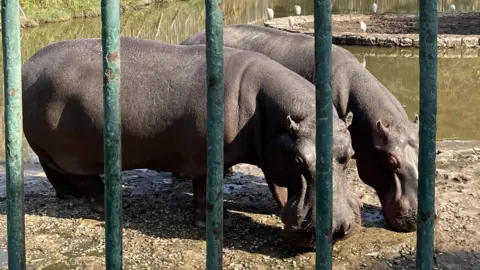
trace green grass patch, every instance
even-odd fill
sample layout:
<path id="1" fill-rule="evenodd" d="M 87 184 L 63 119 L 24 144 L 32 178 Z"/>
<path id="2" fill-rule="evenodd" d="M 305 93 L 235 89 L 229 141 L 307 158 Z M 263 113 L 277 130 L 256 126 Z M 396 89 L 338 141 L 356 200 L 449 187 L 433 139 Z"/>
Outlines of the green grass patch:
<path id="1" fill-rule="evenodd" d="M 29 24 L 64 21 L 69 19 L 76 18 L 95 17 L 100 15 L 101 9 L 101 0 L 20 0 L 20 4 L 25 14 L 26 18 L 25 19 L 21 13 L 21 18 Z M 155 2 L 163 2 L 165 1 L 153 0 L 121 0 L 121 6 L 122 10 L 138 8 Z"/>

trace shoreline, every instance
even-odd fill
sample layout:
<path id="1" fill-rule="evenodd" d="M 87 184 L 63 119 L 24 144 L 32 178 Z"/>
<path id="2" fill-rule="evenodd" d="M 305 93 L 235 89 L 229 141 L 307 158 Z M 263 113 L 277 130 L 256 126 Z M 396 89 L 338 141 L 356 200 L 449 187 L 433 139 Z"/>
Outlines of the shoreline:
<path id="1" fill-rule="evenodd" d="M 24 16 L 21 10 L 20 13 L 20 28 L 24 29 L 36 27 L 47 24 L 64 22 L 75 19 L 84 19 L 97 18 L 101 16 L 101 9 L 99 4 L 98 7 L 94 9 L 83 9 L 76 12 L 66 12 L 61 16 L 57 17 L 53 16 L 47 17 L 39 16 L 39 18 L 29 19 L 28 15 Z M 123 13 L 127 11 L 132 11 L 146 9 L 153 7 L 156 4 L 165 4 L 173 2 L 177 0 L 146 0 L 142 3 L 130 4 L 121 5 L 120 9 L 120 13 Z M 2 29 L 2 26 L 0 22 L 0 29 Z M 50 11 L 54 13 L 54 10 Z"/>
<path id="2" fill-rule="evenodd" d="M 335 14 L 332 17 L 332 43 L 338 45 L 352 45 L 363 46 L 384 47 L 419 48 L 418 19 L 418 14 Z M 480 30 L 476 21 L 480 22 L 480 12 L 473 12 L 471 13 L 439 13 L 438 41 L 437 48 L 480 48 Z M 288 17 L 278 18 L 264 22 L 264 26 L 269 27 L 288 32 L 307 34 L 312 36 L 314 35 L 313 22 L 313 16 L 294 16 L 295 24 L 292 29 L 289 24 Z M 360 22 L 366 22 L 367 28 L 364 33 L 360 28 Z"/>

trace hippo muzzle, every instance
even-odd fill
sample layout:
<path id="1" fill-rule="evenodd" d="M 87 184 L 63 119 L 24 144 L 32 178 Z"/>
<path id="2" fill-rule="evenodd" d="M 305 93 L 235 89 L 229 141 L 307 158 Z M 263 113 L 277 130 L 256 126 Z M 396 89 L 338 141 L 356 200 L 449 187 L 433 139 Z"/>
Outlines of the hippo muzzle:
<path id="1" fill-rule="evenodd" d="M 302 187 L 299 193 L 289 194 L 289 198 L 281 213 L 281 218 L 285 225 L 284 236 L 287 241 L 297 248 L 306 249 L 312 249 L 315 245 L 316 206 L 315 202 L 316 192 L 314 182 L 315 178 L 312 176 L 308 177 L 302 176 Z M 343 238 L 351 234 L 360 216 L 360 210 L 361 204 L 355 195 L 348 190 L 346 183 L 346 165 L 334 163 L 333 166 L 334 170 L 333 177 L 332 224 L 332 238 Z"/>
<path id="2" fill-rule="evenodd" d="M 418 194 L 417 190 L 418 188 L 416 184 L 406 183 L 395 174 L 394 177 L 395 186 L 388 192 L 384 196 L 380 196 L 382 207 L 382 211 L 389 227 L 394 230 L 400 232 L 411 232 L 417 230 Z M 434 206 L 434 218 L 436 219 L 438 215 L 438 201 L 435 199 Z"/>

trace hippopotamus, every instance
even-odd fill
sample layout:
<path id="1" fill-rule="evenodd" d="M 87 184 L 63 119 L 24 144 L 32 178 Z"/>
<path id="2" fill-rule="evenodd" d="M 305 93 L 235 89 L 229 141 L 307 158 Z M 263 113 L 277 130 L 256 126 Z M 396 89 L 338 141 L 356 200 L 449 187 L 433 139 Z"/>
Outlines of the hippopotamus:
<path id="1" fill-rule="evenodd" d="M 350 111 L 353 115 L 352 124 L 348 127 L 351 134 L 357 169 L 361 180 L 375 189 L 382 206 L 382 211 L 390 228 L 394 230 L 407 232 L 416 230 L 417 196 L 418 178 L 419 126 L 418 115 L 413 121 L 409 120 L 403 107 L 387 88 L 368 71 L 350 52 L 336 45 L 332 45 L 332 78 L 333 104 L 341 119 L 345 119 Z M 315 78 L 315 42 L 314 37 L 303 34 L 291 33 L 271 28 L 251 25 L 230 25 L 224 27 L 224 46 L 262 53 L 300 75 L 314 84 Z M 201 31 L 181 43 L 182 45 L 205 44 L 205 32 Z"/>
<path id="2" fill-rule="evenodd" d="M 280 216 L 285 225 L 285 232 L 301 246 L 310 246 L 315 224 L 315 116 L 314 85 L 299 75 L 259 53 L 224 47 L 225 120 L 224 125 L 224 168 L 240 163 L 256 165 L 263 170 L 267 182 L 277 202 L 283 205 Z M 206 168 L 207 102 L 205 45 L 186 46 L 166 44 L 156 41 L 121 37 L 121 96 L 120 101 L 122 142 L 122 170 L 145 168 L 188 176 L 192 181 L 195 225 L 203 228 L 206 214 Z M 24 134 L 33 151 L 38 155 L 40 163 L 59 198 L 65 198 L 70 194 L 85 198 L 96 211 L 103 213 L 104 185 L 99 175 L 104 172 L 103 139 L 102 46 L 101 39 L 77 39 L 50 44 L 40 49 L 22 66 L 23 112 Z M 361 206 L 351 195 L 346 185 L 345 166 L 353 155 L 349 131 L 333 109 L 334 120 L 333 165 L 333 231 L 341 236 L 350 231 Z"/>

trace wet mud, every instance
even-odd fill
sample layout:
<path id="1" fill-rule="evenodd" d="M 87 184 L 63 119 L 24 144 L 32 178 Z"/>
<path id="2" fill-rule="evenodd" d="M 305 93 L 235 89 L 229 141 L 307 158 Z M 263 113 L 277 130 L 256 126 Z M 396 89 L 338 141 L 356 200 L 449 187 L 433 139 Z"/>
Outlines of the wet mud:
<path id="1" fill-rule="evenodd" d="M 148 170 L 136 170 L 123 172 L 124 269 L 205 269 L 205 230 L 193 226 L 191 181 L 187 179 L 176 179 L 169 173 L 159 173 Z M 85 202 L 77 199 L 65 200 L 57 199 L 39 164 L 25 164 L 25 194 L 27 261 L 30 269 L 104 269 L 104 223 L 102 218 L 90 210 Z M 232 225 L 224 228 L 224 269 L 314 269 L 315 252 L 299 252 L 289 247 L 282 238 L 282 223 L 278 216 L 278 210 L 259 168 L 243 164 L 234 167 L 234 173 L 227 178 L 224 185 L 225 205 L 231 215 Z M 439 200 L 440 215 L 435 232 L 435 269 L 477 269 L 480 262 L 480 201 L 480 141 L 448 141 L 438 143 L 436 194 Z M 416 233 L 397 233 L 387 229 L 374 191 L 359 180 L 354 163 L 349 168 L 349 183 L 356 194 L 360 195 L 364 203 L 361 223 L 353 235 L 334 244 L 333 251 L 334 269 L 414 269 Z M 6 211 L 4 164 L 0 172 L 0 269 L 6 269 Z"/>

